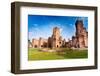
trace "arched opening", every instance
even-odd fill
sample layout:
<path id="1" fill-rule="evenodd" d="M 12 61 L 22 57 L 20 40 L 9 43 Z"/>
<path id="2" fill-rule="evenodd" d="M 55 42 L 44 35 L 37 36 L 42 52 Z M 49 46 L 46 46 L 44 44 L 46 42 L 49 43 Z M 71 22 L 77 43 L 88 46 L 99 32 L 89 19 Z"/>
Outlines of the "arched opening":
<path id="1" fill-rule="evenodd" d="M 58 49 L 58 44 L 57 47 Z"/>
<path id="2" fill-rule="evenodd" d="M 37 45 L 35 45 L 35 48 L 37 48 Z"/>
<path id="3" fill-rule="evenodd" d="M 43 47 L 43 45 L 40 46 Z"/>

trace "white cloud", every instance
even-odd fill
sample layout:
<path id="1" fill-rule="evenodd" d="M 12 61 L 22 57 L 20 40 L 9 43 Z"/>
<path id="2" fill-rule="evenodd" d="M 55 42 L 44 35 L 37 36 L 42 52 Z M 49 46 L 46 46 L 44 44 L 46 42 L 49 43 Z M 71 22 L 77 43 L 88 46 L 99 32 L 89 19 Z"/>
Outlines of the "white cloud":
<path id="1" fill-rule="evenodd" d="M 39 25 L 37 24 L 33 24 L 33 26 L 37 27 Z"/>
<path id="2" fill-rule="evenodd" d="M 32 30 L 39 31 L 39 28 L 35 28 Z"/>

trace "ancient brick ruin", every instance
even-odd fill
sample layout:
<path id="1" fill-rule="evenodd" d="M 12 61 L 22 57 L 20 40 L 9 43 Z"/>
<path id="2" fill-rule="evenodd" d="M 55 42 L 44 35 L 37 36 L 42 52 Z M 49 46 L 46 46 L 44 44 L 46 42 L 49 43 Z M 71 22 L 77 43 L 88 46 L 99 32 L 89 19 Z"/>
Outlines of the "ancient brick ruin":
<path id="1" fill-rule="evenodd" d="M 75 24 L 76 30 L 75 36 L 72 36 L 72 40 L 68 40 L 70 41 L 66 42 L 66 46 L 68 47 L 81 48 L 87 48 L 88 46 L 88 32 L 86 30 L 86 28 L 85 28 L 82 20 L 77 20 Z"/>
<path id="2" fill-rule="evenodd" d="M 47 39 L 44 39 L 40 37 L 38 40 L 33 38 L 31 43 L 30 41 L 29 43 L 29 47 L 38 48 L 60 48 L 64 47 L 69 48 L 87 48 L 88 46 L 88 32 L 86 30 L 86 28 L 85 28 L 82 20 L 77 20 L 75 24 L 76 29 L 75 36 L 72 36 L 72 39 L 67 41 L 65 39 L 64 40 L 60 34 L 60 28 L 56 27 L 53 28 L 53 32 L 52 36 Z"/>

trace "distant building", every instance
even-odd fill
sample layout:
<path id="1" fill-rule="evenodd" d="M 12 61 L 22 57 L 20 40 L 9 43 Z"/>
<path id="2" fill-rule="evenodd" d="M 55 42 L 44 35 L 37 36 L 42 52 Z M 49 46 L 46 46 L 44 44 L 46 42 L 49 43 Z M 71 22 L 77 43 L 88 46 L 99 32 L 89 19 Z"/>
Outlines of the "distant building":
<path id="1" fill-rule="evenodd" d="M 71 40 L 69 39 L 67 43 L 65 39 L 62 39 L 62 36 L 60 34 L 60 28 L 56 27 L 53 28 L 53 32 L 52 36 L 47 39 L 44 39 L 40 37 L 38 40 L 33 38 L 32 41 L 31 45 L 29 42 L 30 46 L 32 46 L 34 48 L 44 48 L 42 47 L 49 48 L 59 48 L 63 47 L 70 48 L 72 47 L 77 48 L 87 48 L 88 46 L 88 32 L 86 30 L 86 28 L 85 28 L 82 20 L 77 20 L 75 24 L 76 30 L 75 35 L 74 37 L 73 35 Z"/>

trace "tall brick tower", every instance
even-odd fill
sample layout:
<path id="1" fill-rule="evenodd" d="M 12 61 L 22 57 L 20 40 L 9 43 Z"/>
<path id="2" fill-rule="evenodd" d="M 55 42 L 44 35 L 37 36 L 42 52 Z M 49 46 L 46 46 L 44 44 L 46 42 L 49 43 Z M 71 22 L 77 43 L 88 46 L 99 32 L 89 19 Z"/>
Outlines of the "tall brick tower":
<path id="1" fill-rule="evenodd" d="M 56 28 L 53 28 L 53 32 L 52 39 L 52 46 L 53 48 L 57 48 L 60 47 L 60 43 L 61 44 L 59 40 L 60 40 L 60 29 L 58 27 L 54 27 Z"/>
<path id="2" fill-rule="evenodd" d="M 76 36 L 78 36 L 82 34 L 83 26 L 83 21 L 81 20 L 77 20 L 75 24 L 76 26 Z"/>
<path id="3" fill-rule="evenodd" d="M 76 33 L 77 41 L 77 45 L 79 48 L 83 48 L 88 46 L 88 42 L 87 44 L 88 40 L 88 35 L 86 34 L 88 34 L 86 30 L 86 28 L 84 28 L 83 20 L 77 20 L 75 24 L 76 28 Z"/>

